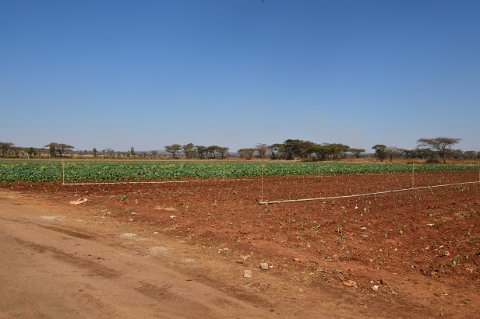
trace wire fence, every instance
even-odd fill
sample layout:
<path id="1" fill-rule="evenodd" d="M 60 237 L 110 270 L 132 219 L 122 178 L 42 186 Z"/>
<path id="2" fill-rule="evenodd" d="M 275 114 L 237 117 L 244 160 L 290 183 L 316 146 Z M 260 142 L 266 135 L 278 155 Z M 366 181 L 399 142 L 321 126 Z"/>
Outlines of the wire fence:
<path id="1" fill-rule="evenodd" d="M 349 174 L 298 176 L 276 181 L 270 178 L 261 177 L 262 190 L 258 203 L 263 205 L 300 202 L 333 200 L 337 199 L 363 197 L 385 194 L 437 188 L 476 184 L 480 183 L 480 166 L 476 165 L 469 170 L 450 170 L 426 171 L 418 168 L 412 163 L 410 172 L 359 174 Z"/>
<path id="2" fill-rule="evenodd" d="M 330 168 L 333 163 L 321 163 L 309 164 L 307 174 L 297 175 L 288 171 L 272 172 L 271 168 L 275 163 L 263 161 L 252 164 L 254 176 L 246 176 L 234 177 L 237 164 L 227 163 L 220 163 L 216 164 L 218 170 L 214 178 L 190 177 L 181 170 L 185 167 L 181 163 L 165 164 L 165 169 L 178 173 L 179 179 L 129 180 L 116 180 L 112 174 L 112 180 L 96 180 L 76 181 L 78 170 L 75 163 L 70 164 L 62 160 L 61 167 L 61 180 L 63 186 L 121 185 L 130 184 L 175 184 L 198 183 L 223 183 L 241 181 L 246 181 L 250 187 L 258 189 L 258 197 L 256 201 L 263 205 L 326 200 L 361 197 L 426 189 L 473 184 L 480 183 L 480 165 L 468 166 L 463 165 L 457 169 L 442 170 L 413 163 L 399 171 L 390 170 L 388 164 L 379 172 L 375 170 L 357 173 L 347 165 L 345 171 L 340 170 L 337 172 Z M 297 162 L 292 164 L 301 167 L 306 164 Z M 173 169 L 171 165 L 176 165 Z"/>

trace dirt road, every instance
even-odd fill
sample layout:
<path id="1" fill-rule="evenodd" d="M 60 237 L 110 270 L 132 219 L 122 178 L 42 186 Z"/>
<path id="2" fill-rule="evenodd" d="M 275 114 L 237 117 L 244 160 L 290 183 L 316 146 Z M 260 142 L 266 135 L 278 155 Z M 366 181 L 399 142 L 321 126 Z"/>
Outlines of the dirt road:
<path id="1" fill-rule="evenodd" d="M 272 314 L 206 285 L 196 281 L 187 275 L 163 265 L 153 256 L 141 256 L 132 249 L 122 248 L 121 238 L 128 239 L 135 237 L 132 233 L 119 234 L 118 244 L 97 238 L 96 234 L 84 231 L 78 226 L 72 231 L 71 223 L 86 224 L 80 220 L 72 220 L 57 210 L 19 204 L 15 195 L 2 193 L 0 207 L 0 282 L 2 288 L 0 294 L 0 316 L 7 318 L 186 318 L 214 318 L 258 316 L 269 318 Z M 155 247 L 160 252 L 167 248 Z"/>
<path id="2" fill-rule="evenodd" d="M 326 291 L 312 301 L 308 295 L 302 296 L 301 289 L 290 283 L 281 281 L 258 270 L 254 270 L 254 279 L 242 278 L 244 266 L 223 261 L 220 256 L 209 256 L 179 240 L 164 238 L 156 232 L 144 231 L 135 233 L 136 229 L 125 224 L 94 218 L 84 211 L 46 202 L 33 196 L 0 189 L 0 318 L 270 318 L 309 317 L 313 318 L 358 317 L 360 313 L 348 307 L 358 308 L 350 295 Z"/>

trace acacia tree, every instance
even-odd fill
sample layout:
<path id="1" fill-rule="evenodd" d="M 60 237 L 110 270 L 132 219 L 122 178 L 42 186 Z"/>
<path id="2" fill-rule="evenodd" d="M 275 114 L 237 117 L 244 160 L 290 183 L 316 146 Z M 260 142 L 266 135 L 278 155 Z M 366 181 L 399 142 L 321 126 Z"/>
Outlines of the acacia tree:
<path id="1" fill-rule="evenodd" d="M 284 144 L 284 148 L 287 160 L 291 160 L 295 158 L 293 157 L 299 156 L 301 155 L 303 140 L 293 139 L 288 139 L 282 144 Z"/>
<path id="2" fill-rule="evenodd" d="M 331 147 L 327 144 L 323 144 L 323 145 L 318 144 L 313 147 L 312 151 L 315 153 L 318 160 L 325 160 L 331 155 L 333 151 Z"/>
<path id="3" fill-rule="evenodd" d="M 227 147 L 218 147 L 217 150 L 219 152 L 221 159 L 223 159 L 227 157 L 228 156 L 228 152 L 229 148 Z"/>
<path id="4" fill-rule="evenodd" d="M 349 151 L 350 149 L 351 148 L 347 145 L 346 145 L 339 143 L 332 143 L 334 144 L 329 144 L 330 149 L 331 147 L 332 153 L 332 157 L 335 159 L 340 159 L 345 157 L 345 153 Z"/>
<path id="5" fill-rule="evenodd" d="M 186 158 L 188 159 L 192 158 L 196 158 L 197 156 L 197 149 L 196 151 L 195 146 L 193 143 L 189 143 L 182 146 L 182 149 L 184 153 Z"/>
<path id="6" fill-rule="evenodd" d="M 387 147 L 387 146 L 382 144 L 379 144 L 375 145 L 371 148 L 375 150 L 375 154 L 377 158 L 381 161 L 383 161 L 384 160 L 386 156 L 386 152 L 385 151 Z"/>
<path id="7" fill-rule="evenodd" d="M 37 151 L 32 147 L 30 147 L 27 152 L 27 153 L 29 157 L 29 158 L 34 157 L 37 155 Z"/>
<path id="8" fill-rule="evenodd" d="M 446 161 L 445 156 L 447 151 L 454 145 L 458 143 L 461 139 L 459 138 L 439 137 L 435 137 L 437 138 L 421 138 L 416 142 L 421 146 L 426 147 L 436 151 L 442 159 L 445 165 Z"/>
<path id="9" fill-rule="evenodd" d="M 310 147 L 309 150 L 310 153 L 315 153 L 317 159 L 321 160 L 325 160 L 329 158 L 335 159 L 339 159 L 344 157 L 346 152 L 350 151 L 350 147 L 346 145 L 338 143 L 329 144 L 328 142 L 323 144 L 315 144 Z"/>
<path id="10" fill-rule="evenodd" d="M 284 156 L 285 151 L 284 144 L 275 143 L 277 144 L 273 144 L 268 147 L 270 154 L 271 159 L 274 159 L 283 158 Z"/>
<path id="11" fill-rule="evenodd" d="M 57 152 L 58 152 L 60 157 L 63 157 L 63 155 L 66 151 L 71 150 L 75 147 L 67 144 L 65 144 L 61 143 L 57 145 Z"/>
<path id="12" fill-rule="evenodd" d="M 389 158 L 390 162 L 392 162 L 393 158 L 396 158 L 401 156 L 404 152 L 404 150 L 400 148 L 389 146 L 391 147 L 386 147 L 384 151 L 385 152 L 385 156 Z"/>
<path id="13" fill-rule="evenodd" d="M 173 155 L 173 158 L 177 159 L 176 153 L 177 155 L 177 152 L 181 151 L 182 147 L 180 144 L 171 144 L 173 145 L 169 145 L 165 146 L 165 150 Z"/>
<path id="14" fill-rule="evenodd" d="M 75 147 L 70 145 L 62 143 L 61 143 L 52 142 L 44 146 L 47 147 L 49 147 L 49 153 L 51 157 L 56 157 L 56 153 L 57 154 L 61 157 L 63 157 L 64 153 L 69 150 L 71 150 Z"/>
<path id="15" fill-rule="evenodd" d="M 9 142 L 0 142 L 0 153 L 1 157 L 7 157 L 9 152 L 13 149 L 14 145 L 13 143 Z"/>
<path id="16" fill-rule="evenodd" d="M 288 139 L 282 144 L 284 145 L 283 150 L 285 152 L 285 156 L 287 160 L 291 160 L 295 158 L 296 157 L 304 158 L 308 157 L 308 155 L 312 153 L 312 148 L 313 148 L 315 144 L 313 142 L 309 141 L 302 140 L 296 139 Z"/>
<path id="17" fill-rule="evenodd" d="M 365 149 L 357 148 L 350 148 L 349 151 L 351 153 L 358 159 L 360 156 L 360 154 L 365 152 Z"/>
<path id="18" fill-rule="evenodd" d="M 199 158 L 201 159 L 205 158 L 207 151 L 207 147 L 202 145 L 197 145 L 195 148 Z"/>
<path id="19" fill-rule="evenodd" d="M 209 156 L 209 157 L 214 159 L 216 158 L 216 154 L 220 147 L 216 145 L 210 145 L 212 146 L 208 146 L 205 151 Z"/>
<path id="20" fill-rule="evenodd" d="M 263 159 L 266 156 L 269 149 L 267 144 L 259 143 L 257 143 L 255 147 L 256 151 L 258 157 Z"/>
<path id="21" fill-rule="evenodd" d="M 52 142 L 44 146 L 49 148 L 49 156 L 51 157 L 55 157 L 56 155 L 56 145 L 57 143 Z"/>

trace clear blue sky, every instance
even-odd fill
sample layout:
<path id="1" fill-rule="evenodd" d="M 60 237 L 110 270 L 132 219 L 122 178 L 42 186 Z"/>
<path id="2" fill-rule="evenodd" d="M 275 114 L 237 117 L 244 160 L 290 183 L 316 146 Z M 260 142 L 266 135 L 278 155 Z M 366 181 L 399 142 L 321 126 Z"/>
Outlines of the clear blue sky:
<path id="1" fill-rule="evenodd" d="M 73 144 L 77 149 L 108 148 L 126 150 L 133 146 L 138 150 L 162 149 L 164 145 L 175 143 L 215 144 L 228 146 L 233 150 L 261 143 L 281 142 L 288 138 L 308 139 L 317 142 L 339 142 L 368 149 L 378 143 L 407 148 L 415 147 L 417 138 L 443 136 L 463 138 L 458 148 L 480 151 L 480 1 L 402 0 L 357 1 L 327 0 L 246 0 L 94 1 L 0 0 L 0 106 L 1 110 L 0 139 L 21 146 L 42 146 L 52 141 Z"/>

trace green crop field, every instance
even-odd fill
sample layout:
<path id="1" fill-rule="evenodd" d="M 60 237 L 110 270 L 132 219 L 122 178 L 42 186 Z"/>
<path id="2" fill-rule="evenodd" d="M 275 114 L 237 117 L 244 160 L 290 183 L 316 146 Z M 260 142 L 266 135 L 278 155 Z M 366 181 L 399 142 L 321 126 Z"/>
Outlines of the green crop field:
<path id="1" fill-rule="evenodd" d="M 332 174 L 357 173 L 378 173 L 411 171 L 412 165 L 406 164 L 362 163 L 318 162 L 182 162 L 79 162 L 65 161 L 65 182 L 93 181 L 157 180 L 168 179 L 197 178 L 233 178 L 265 175 L 266 176 L 295 175 Z M 51 161 L 39 162 L 35 161 L 5 161 L 0 163 L 0 181 L 5 182 L 22 181 L 41 182 L 62 181 L 62 163 Z M 477 170 L 477 166 L 416 165 L 415 170 L 419 171 L 436 170 Z"/>

